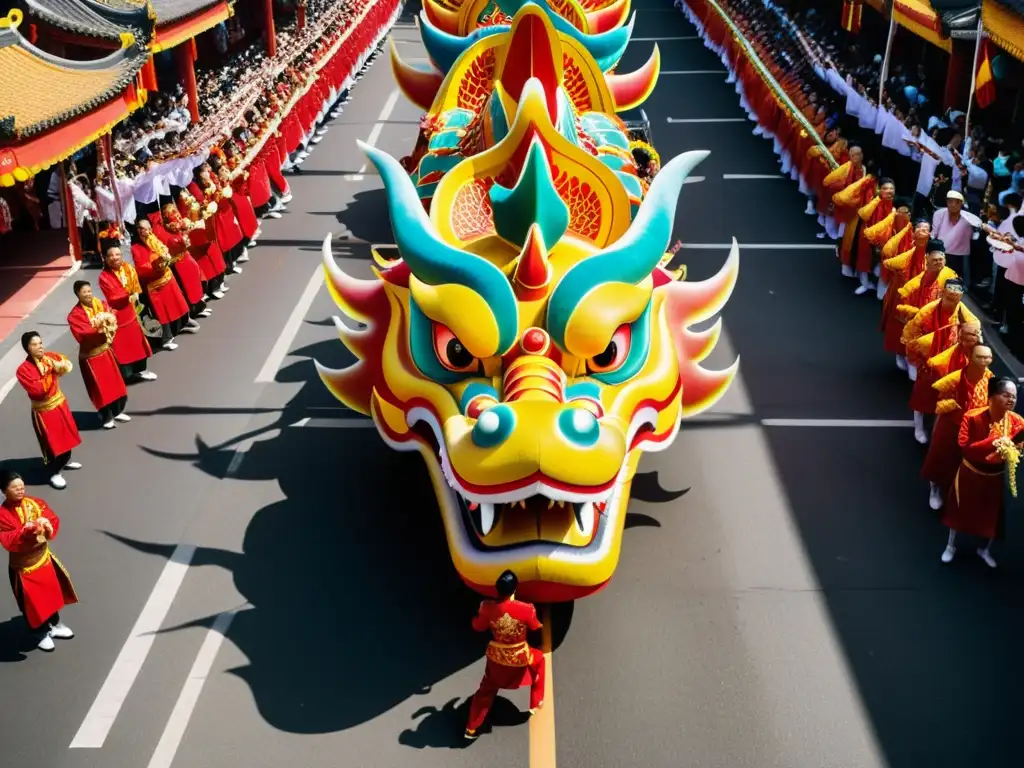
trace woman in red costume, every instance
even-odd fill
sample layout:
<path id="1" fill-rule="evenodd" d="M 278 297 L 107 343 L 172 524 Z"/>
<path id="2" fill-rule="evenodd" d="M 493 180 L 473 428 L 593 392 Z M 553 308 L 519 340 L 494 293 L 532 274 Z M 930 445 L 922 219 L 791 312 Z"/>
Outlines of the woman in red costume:
<path id="1" fill-rule="evenodd" d="M 99 285 L 117 321 L 117 332 L 113 337 L 112 348 L 125 382 L 135 379 L 155 380 L 157 375 L 147 370 L 148 360 L 152 355 L 152 350 L 139 321 L 138 313 L 141 308 L 140 299 L 142 288 L 137 274 L 133 266 L 123 261 L 120 246 L 110 246 L 104 254 L 104 269 L 100 272 Z"/>
<path id="2" fill-rule="evenodd" d="M 212 202 L 217 205 L 212 219 L 214 237 L 223 255 L 228 272 L 239 275 L 243 269 L 236 263 L 247 259 L 243 234 L 236 220 L 234 209 L 230 204 L 231 190 L 230 186 L 222 187 L 218 182 L 208 162 L 198 167 L 194 190 L 191 184 L 188 188 L 197 199 L 203 199 L 208 203 Z"/>
<path id="3" fill-rule="evenodd" d="M 898 231 L 882 249 L 882 265 L 889 275 L 889 284 L 883 299 L 880 329 L 883 334 L 883 347 L 886 352 L 895 356 L 899 370 L 907 371 L 905 347 L 901 340 L 905 320 L 896 309 L 902 302 L 901 290 L 908 281 L 925 271 L 928 244 L 930 240 L 931 224 L 922 218 L 915 221 L 913 228 L 907 227 L 908 232 Z"/>
<path id="4" fill-rule="evenodd" d="M 193 181 L 189 189 L 181 189 L 178 195 L 178 209 L 184 220 L 188 225 L 189 243 L 189 250 L 199 267 L 209 296 L 219 300 L 224 296 L 225 273 L 227 269 L 223 254 L 215 238 L 212 221 L 217 209 L 216 203 L 206 201 L 201 190 Z M 201 196 L 198 200 L 191 190 Z"/>
<path id="5" fill-rule="evenodd" d="M 60 387 L 59 378 L 71 371 L 73 367 L 69 359 L 58 353 L 46 351 L 39 332 L 30 331 L 22 335 L 21 342 L 28 358 L 17 369 L 16 375 L 18 382 L 26 391 L 31 402 L 33 427 L 38 439 L 44 462 L 53 472 L 49 483 L 56 489 L 66 488 L 66 482 L 61 474 L 64 469 L 80 469 L 82 464 L 71 460 L 71 451 L 82 443 L 73 416 Z"/>
<path id="6" fill-rule="evenodd" d="M 66 569 L 49 549 L 48 543 L 56 537 L 60 527 L 60 520 L 44 500 L 27 496 L 22 478 L 14 471 L 4 470 L 0 475 L 0 489 L 4 497 L 0 510 L 0 544 L 9 554 L 9 575 L 16 602 L 32 633 L 38 638 L 37 648 L 49 652 L 55 649 L 54 639 L 70 639 L 74 637 L 72 630 L 62 622 L 59 611 L 66 606 L 77 603 L 78 599 Z"/>
<path id="7" fill-rule="evenodd" d="M 247 247 L 255 244 L 255 239 L 259 233 L 259 223 L 252 204 L 244 193 L 236 193 L 232 185 L 232 173 L 227 163 L 217 164 L 211 161 L 211 166 L 216 174 L 216 178 L 221 186 L 221 195 L 231 207 L 242 234 L 245 245 L 243 252 L 236 261 L 243 263 L 249 260 Z"/>
<path id="8" fill-rule="evenodd" d="M 136 223 L 135 242 L 132 247 L 133 258 L 138 275 L 145 291 L 145 296 L 152 314 L 162 327 L 163 349 L 176 350 L 175 336 L 190 327 L 196 330 L 198 325 L 188 317 L 189 306 L 171 271 L 171 257 L 166 247 L 153 232 L 150 222 L 146 219 L 141 219 Z"/>
<path id="9" fill-rule="evenodd" d="M 78 302 L 68 315 L 68 320 L 72 334 L 80 346 L 79 365 L 89 398 L 100 416 L 103 428 L 113 430 L 118 422 L 130 422 L 130 417 L 123 412 L 127 402 L 127 393 L 124 380 L 111 346 L 117 330 L 117 319 L 109 307 L 93 295 L 91 284 L 87 281 L 75 281 L 74 289 Z"/>
<path id="10" fill-rule="evenodd" d="M 155 213 L 150 215 L 154 233 L 167 248 L 171 256 L 171 267 L 180 288 L 189 306 L 189 317 L 193 319 L 209 317 L 212 313 L 206 305 L 202 271 L 190 252 L 190 238 L 188 225 L 173 203 L 168 203 L 162 208 L 163 214 Z"/>
<path id="11" fill-rule="evenodd" d="M 988 540 L 984 547 L 977 549 L 977 553 L 988 566 L 994 569 L 997 565 L 990 552 L 994 539 L 1001 538 L 1003 530 L 1006 476 L 1007 467 L 1012 474 L 1016 471 L 1016 460 L 1022 447 L 1020 440 L 1024 429 L 1024 419 L 1013 411 L 1017 396 L 1017 387 L 1012 379 L 1002 377 L 989 380 L 989 406 L 968 412 L 961 424 L 958 441 L 963 457 L 945 506 L 943 522 L 950 530 L 947 546 L 942 555 L 942 563 L 953 561 L 956 551 L 955 541 L 958 532 Z M 1015 489 L 1015 482 L 1011 474 L 1011 489 Z"/>
<path id="12" fill-rule="evenodd" d="M 516 689 L 530 685 L 530 713 L 534 714 L 543 705 L 545 688 L 545 657 L 541 651 L 530 646 L 527 641 L 527 632 L 540 630 L 542 626 L 537 617 L 536 609 L 532 604 L 515 600 L 518 579 L 512 571 L 506 569 L 496 581 L 497 600 L 482 600 L 477 616 L 472 621 L 473 629 L 479 632 L 491 630 L 492 639 L 487 648 L 485 674 L 472 700 L 465 735 L 467 739 L 476 739 L 478 728 L 484 723 L 498 689 Z"/>

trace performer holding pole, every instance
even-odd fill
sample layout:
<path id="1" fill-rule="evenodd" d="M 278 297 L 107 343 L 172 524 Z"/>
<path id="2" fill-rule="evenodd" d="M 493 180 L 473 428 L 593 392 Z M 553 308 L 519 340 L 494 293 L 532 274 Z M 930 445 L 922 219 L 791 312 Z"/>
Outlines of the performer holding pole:
<path id="1" fill-rule="evenodd" d="M 22 478 L 14 471 L 4 470 L 0 475 L 0 489 L 5 497 L 0 507 L 0 545 L 9 552 L 9 575 L 16 602 L 33 634 L 40 637 L 36 646 L 43 651 L 54 651 L 54 639 L 69 639 L 74 637 L 73 631 L 62 622 L 59 612 L 65 606 L 77 603 L 78 599 L 67 571 L 49 549 L 48 542 L 56 537 L 60 526 L 60 520 L 43 500 L 27 496 Z"/>
<path id="2" fill-rule="evenodd" d="M 530 713 L 535 714 L 543 704 L 545 680 L 545 660 L 543 652 L 530 646 L 527 641 L 527 631 L 537 631 L 542 627 L 533 604 L 515 600 L 518 579 L 511 570 L 505 570 L 496 581 L 497 600 L 485 600 L 481 602 L 478 613 L 472 623 L 474 630 L 481 632 L 490 630 L 493 637 L 487 648 L 485 674 L 472 700 L 465 735 L 466 739 L 476 739 L 478 728 L 484 723 L 498 689 L 514 690 L 530 684 Z"/>

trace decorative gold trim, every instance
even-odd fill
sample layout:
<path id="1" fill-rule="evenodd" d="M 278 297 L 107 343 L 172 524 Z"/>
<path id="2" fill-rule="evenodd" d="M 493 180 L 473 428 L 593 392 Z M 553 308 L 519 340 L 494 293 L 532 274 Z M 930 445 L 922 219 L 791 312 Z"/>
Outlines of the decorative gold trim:
<path id="1" fill-rule="evenodd" d="M 45 400 L 39 401 L 31 401 L 33 411 L 40 412 L 48 412 L 56 409 L 65 403 L 66 399 L 62 391 L 58 391 L 56 394 Z"/>

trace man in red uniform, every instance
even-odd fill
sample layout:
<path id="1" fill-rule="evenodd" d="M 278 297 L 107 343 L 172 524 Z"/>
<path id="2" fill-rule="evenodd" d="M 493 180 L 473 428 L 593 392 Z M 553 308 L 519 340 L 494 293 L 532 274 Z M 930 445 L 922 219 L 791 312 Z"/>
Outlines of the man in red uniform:
<path id="1" fill-rule="evenodd" d="M 46 652 L 55 650 L 53 639 L 70 639 L 74 637 L 72 630 L 61 621 L 59 612 L 63 607 L 77 603 L 78 599 L 67 571 L 48 547 L 48 542 L 56 537 L 60 526 L 60 520 L 42 499 L 26 496 L 24 482 L 17 473 L 5 469 L 0 475 L 0 489 L 5 497 L 0 507 L 0 546 L 9 552 L 9 575 L 17 606 L 24 616 L 31 632 L 39 638 L 37 647 Z"/>
<path id="2" fill-rule="evenodd" d="M 66 357 L 58 353 L 46 351 L 40 334 L 33 330 L 22 335 L 21 342 L 28 358 L 17 369 L 16 378 L 27 393 L 31 403 L 33 425 L 43 456 L 44 463 L 53 469 L 50 484 L 57 489 L 66 488 L 66 482 L 62 475 L 63 469 L 81 469 L 81 463 L 71 460 L 71 451 L 82 443 L 77 427 L 59 383 L 59 378 L 72 370 L 72 364 Z"/>
<path id="3" fill-rule="evenodd" d="M 1024 419 L 1013 411 L 1017 396 L 1017 388 L 1012 379 L 1001 377 L 989 380 L 989 402 L 987 407 L 973 410 L 966 414 L 959 431 L 958 443 L 962 451 L 962 460 L 946 503 L 942 522 L 950 529 L 947 545 L 941 557 L 942 562 L 949 563 L 954 559 L 956 550 L 955 541 L 958 532 L 988 540 L 984 547 L 977 549 L 977 553 L 988 566 L 994 569 L 997 564 L 989 552 L 994 539 L 1002 537 L 1007 463 L 1004 455 L 1022 450 L 1021 437 L 1024 432 Z"/>
<path id="4" fill-rule="evenodd" d="M 881 178 L 879 182 L 877 194 L 856 212 L 860 221 L 854 256 L 854 269 L 861 277 L 861 284 L 855 291 L 855 295 L 862 295 L 870 290 L 870 272 L 880 277 L 881 271 L 875 257 L 876 249 L 883 247 L 893 233 L 895 185 L 891 178 Z M 884 288 L 879 288 L 879 298 L 884 294 Z"/>
<path id="5" fill-rule="evenodd" d="M 152 356 L 152 350 L 139 322 L 138 310 L 141 306 L 139 300 L 142 290 L 137 274 L 133 266 L 123 261 L 120 247 L 112 246 L 104 253 L 104 268 L 100 273 L 99 286 L 117 321 L 117 331 L 113 338 L 112 349 L 125 382 L 135 379 L 155 380 L 158 375 L 147 370 L 148 358 Z"/>
<path id="6" fill-rule="evenodd" d="M 91 284 L 87 281 L 76 281 L 73 286 L 78 302 L 68 315 L 68 321 L 73 336 L 80 345 L 79 364 L 84 382 L 91 401 L 99 414 L 104 429 L 114 429 L 118 421 L 124 423 L 132 420 L 124 411 L 127 401 L 127 393 L 124 380 L 111 346 L 117 330 L 117 319 L 108 306 L 93 295 Z"/>
<path id="7" fill-rule="evenodd" d="M 965 289 L 963 282 L 957 277 L 945 281 L 940 298 L 924 306 L 904 328 L 902 339 L 906 346 L 907 359 L 917 372 L 909 404 L 914 413 L 915 439 L 922 444 L 927 444 L 929 437 L 925 425 L 925 414 L 935 414 L 938 395 L 931 385 L 949 371 L 934 371 L 927 365 L 928 361 L 958 344 L 960 329 L 968 323 L 980 330 L 980 323 L 962 302 Z"/>
<path id="8" fill-rule="evenodd" d="M 896 233 L 882 249 L 883 268 L 888 274 L 889 284 L 883 300 L 880 329 L 883 333 L 883 346 L 885 351 L 895 356 L 898 369 L 907 371 L 905 348 L 901 340 L 902 332 L 906 320 L 900 316 L 897 307 L 905 301 L 899 292 L 907 282 L 924 271 L 927 249 L 930 238 L 930 223 L 925 219 L 917 219 L 912 231 Z"/>
<path id="9" fill-rule="evenodd" d="M 150 215 L 150 220 L 155 234 L 168 249 L 171 256 L 171 267 L 189 306 L 189 316 L 194 320 L 201 317 L 205 318 L 212 314 L 206 303 L 202 272 L 199 265 L 190 252 L 190 237 L 188 231 L 188 225 L 181 214 L 171 202 L 163 207 L 163 219 L 158 212 Z"/>
<path id="10" fill-rule="evenodd" d="M 960 343 L 957 348 L 945 352 L 929 361 L 929 367 L 936 371 L 946 370 L 947 374 L 938 379 L 932 386 L 937 393 L 936 418 L 928 451 L 920 474 L 930 484 L 929 505 L 933 510 L 940 509 L 951 487 L 962 458 L 958 443 L 959 428 L 966 412 L 985 406 L 988 401 L 988 382 L 992 375 L 988 368 L 993 358 L 991 349 L 981 343 L 980 327 L 961 326 Z"/>
<path id="11" fill-rule="evenodd" d="M 530 714 L 535 713 L 543 704 L 545 685 L 545 658 L 541 651 L 530 646 L 527 641 L 527 631 L 541 630 L 534 605 L 514 599 L 519 580 L 511 570 L 505 570 L 496 582 L 497 600 L 483 600 L 472 622 L 474 630 L 481 632 L 490 630 L 493 637 L 487 648 L 485 674 L 472 700 L 465 735 L 466 739 L 476 739 L 479 727 L 484 723 L 498 689 L 516 689 L 530 684 Z"/>
<path id="12" fill-rule="evenodd" d="M 153 232 L 151 223 L 144 218 L 137 221 L 135 235 L 136 241 L 131 247 L 137 273 L 145 290 L 145 296 L 151 312 L 162 327 L 163 349 L 176 350 L 175 335 L 189 327 L 198 330 L 198 324 L 189 318 L 189 307 L 170 267 L 172 260 L 166 247 Z"/>

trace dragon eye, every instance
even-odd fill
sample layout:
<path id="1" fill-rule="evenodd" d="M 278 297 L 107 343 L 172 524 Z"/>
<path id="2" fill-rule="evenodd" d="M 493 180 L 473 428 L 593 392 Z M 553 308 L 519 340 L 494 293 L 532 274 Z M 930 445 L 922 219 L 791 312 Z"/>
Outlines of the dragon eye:
<path id="1" fill-rule="evenodd" d="M 617 329 L 605 350 L 587 361 L 587 368 L 590 373 L 606 373 L 614 371 L 623 365 L 629 354 L 631 339 L 631 330 L 629 324 L 623 324 Z"/>
<path id="2" fill-rule="evenodd" d="M 433 323 L 433 334 L 434 350 L 438 360 L 445 368 L 451 371 L 461 373 L 473 372 L 479 370 L 480 361 L 474 357 L 450 329 L 439 323 Z"/>

